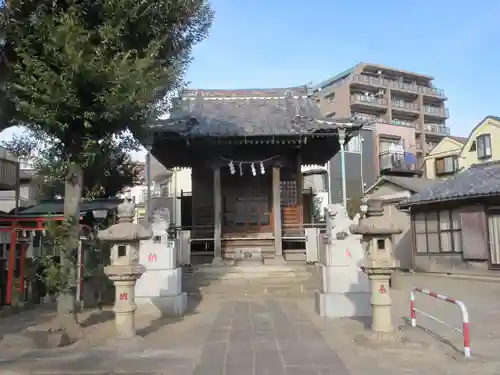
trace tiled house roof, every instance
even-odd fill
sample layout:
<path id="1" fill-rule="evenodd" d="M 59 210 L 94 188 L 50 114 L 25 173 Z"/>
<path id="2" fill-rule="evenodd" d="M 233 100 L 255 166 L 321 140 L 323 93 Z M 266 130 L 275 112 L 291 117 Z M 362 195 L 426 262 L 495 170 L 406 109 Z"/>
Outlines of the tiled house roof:
<path id="1" fill-rule="evenodd" d="M 400 208 L 406 208 L 417 205 L 423 205 L 432 203 L 484 197 L 500 195 L 500 162 L 492 162 L 490 163 L 476 164 L 454 176 L 448 179 L 435 184 L 424 189 L 410 198 L 406 202 L 400 204 Z"/>
<path id="2" fill-rule="evenodd" d="M 174 100 L 170 118 L 159 122 L 150 128 L 154 132 L 160 132 L 180 135 L 186 137 L 238 137 L 280 135 L 305 135 L 317 132 L 327 132 L 337 131 L 339 120 L 328 119 L 321 115 L 318 105 L 312 100 L 305 87 L 270 89 L 224 90 L 187 90 L 183 91 L 180 98 Z M 357 123 L 352 127 L 359 128 L 362 123 Z"/>
<path id="3" fill-rule="evenodd" d="M 452 136 L 448 136 L 448 138 L 449 138 L 463 144 L 467 143 L 468 139 L 467 137 Z"/>
<path id="4" fill-rule="evenodd" d="M 367 189 L 367 192 L 369 192 L 374 188 L 379 185 L 384 181 L 386 181 L 401 187 L 408 190 L 413 193 L 417 193 L 437 183 L 437 181 L 431 179 L 416 177 L 390 176 L 381 176 L 372 186 Z"/>

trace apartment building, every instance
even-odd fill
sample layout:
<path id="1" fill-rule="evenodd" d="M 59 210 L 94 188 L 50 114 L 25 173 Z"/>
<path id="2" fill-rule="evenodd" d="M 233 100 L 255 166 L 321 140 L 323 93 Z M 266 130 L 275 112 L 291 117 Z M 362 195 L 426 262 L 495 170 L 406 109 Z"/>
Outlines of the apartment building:
<path id="1" fill-rule="evenodd" d="M 366 134 L 359 134 L 357 139 L 353 138 L 346 147 L 346 163 L 355 163 L 347 160 L 361 158 L 350 154 L 372 155 L 371 159 L 364 158 L 361 180 L 364 188 L 371 185 L 380 175 L 387 174 L 411 176 L 418 175 L 423 165 L 424 157 L 441 139 L 450 134 L 450 130 L 446 124 L 449 114 L 445 104 L 447 99 L 443 90 L 432 86 L 433 77 L 369 63 L 361 63 L 317 85 L 314 91 L 323 114 L 328 117 L 337 118 L 353 116 L 372 123 L 374 133 L 371 137 Z M 338 181 L 334 181 L 339 157 L 338 154 L 331 162 L 331 192 L 332 202 L 337 200 L 336 194 Z M 351 152 L 355 145 L 360 145 L 360 152 Z M 361 173 L 348 168 L 348 172 L 352 175 Z M 354 180 L 353 176 L 347 176 L 347 180 Z"/>

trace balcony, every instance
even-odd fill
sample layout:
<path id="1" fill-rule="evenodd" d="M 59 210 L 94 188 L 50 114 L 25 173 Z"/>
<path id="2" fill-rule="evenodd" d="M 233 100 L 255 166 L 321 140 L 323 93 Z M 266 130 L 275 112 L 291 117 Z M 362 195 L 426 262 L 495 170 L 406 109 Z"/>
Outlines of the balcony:
<path id="1" fill-rule="evenodd" d="M 431 106 L 426 105 L 425 107 L 424 105 L 424 111 L 425 115 L 442 118 L 448 118 L 449 116 L 449 112 L 447 108 L 446 108 Z"/>
<path id="2" fill-rule="evenodd" d="M 385 123 L 386 121 L 383 117 L 364 113 L 360 113 L 354 112 L 353 115 L 356 119 L 362 121 L 372 123 L 376 123 L 374 122 L 381 123 Z"/>
<path id="3" fill-rule="evenodd" d="M 351 95 L 351 104 L 360 104 L 369 106 L 382 107 L 386 107 L 388 103 L 387 99 L 383 98 L 378 98 L 374 96 L 365 95 L 361 94 L 355 94 Z"/>
<path id="4" fill-rule="evenodd" d="M 424 126 L 424 130 L 429 133 L 432 133 L 446 135 L 450 135 L 450 128 L 444 125 L 432 124 L 425 124 Z"/>
<path id="5" fill-rule="evenodd" d="M 386 87 L 394 90 L 398 90 L 406 92 L 410 92 L 416 94 L 420 94 L 438 97 L 445 98 L 444 90 L 438 88 L 430 87 L 422 85 L 418 85 L 414 83 L 403 82 L 382 77 L 377 77 L 366 75 L 361 74 L 353 75 L 352 81 L 356 83 L 366 84 L 367 85 L 381 87 Z"/>
<path id="6" fill-rule="evenodd" d="M 18 178 L 17 174 L 18 166 L 18 160 L 16 156 L 12 152 L 5 148 L 0 146 L 0 190 L 15 190 L 17 184 Z"/>
<path id="7" fill-rule="evenodd" d="M 353 76 L 353 81 L 357 83 L 368 84 L 366 85 L 374 86 L 378 86 L 389 87 L 391 81 L 387 79 L 376 77 L 366 75 L 358 74 Z"/>
<path id="8" fill-rule="evenodd" d="M 417 126 L 415 122 L 405 120 L 401 120 L 393 119 L 391 123 L 392 125 L 399 126 L 415 128 Z"/>
<path id="9" fill-rule="evenodd" d="M 392 108 L 396 110 L 401 110 L 413 112 L 419 112 L 420 108 L 418 104 L 417 103 L 413 103 L 401 100 L 392 100 Z"/>
<path id="10" fill-rule="evenodd" d="M 390 175 L 411 176 L 419 174 L 419 172 L 417 169 L 417 160 L 415 155 L 411 153 L 405 152 L 384 151 L 379 153 L 379 159 L 380 173 L 386 175 Z"/>

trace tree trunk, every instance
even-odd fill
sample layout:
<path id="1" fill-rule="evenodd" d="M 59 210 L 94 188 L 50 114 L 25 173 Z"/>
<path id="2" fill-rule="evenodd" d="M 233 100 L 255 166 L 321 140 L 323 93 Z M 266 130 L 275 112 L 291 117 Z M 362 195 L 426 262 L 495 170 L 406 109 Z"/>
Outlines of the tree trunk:
<path id="1" fill-rule="evenodd" d="M 60 255 L 60 260 L 63 271 L 68 278 L 68 288 L 59 295 L 57 301 L 57 317 L 59 328 L 66 330 L 72 339 L 79 339 L 81 336 L 81 331 L 77 321 L 76 294 L 77 273 L 76 254 L 76 245 L 79 240 L 79 232 L 80 210 L 82 196 L 83 182 L 83 171 L 80 165 L 70 162 L 65 180 L 64 211 L 64 217 L 71 225 L 68 235 L 67 248 Z"/>

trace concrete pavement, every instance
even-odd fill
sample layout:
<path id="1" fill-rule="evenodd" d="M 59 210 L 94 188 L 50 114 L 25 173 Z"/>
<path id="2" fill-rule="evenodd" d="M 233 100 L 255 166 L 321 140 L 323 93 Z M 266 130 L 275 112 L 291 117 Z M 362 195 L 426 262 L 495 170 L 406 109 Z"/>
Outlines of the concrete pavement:
<path id="1" fill-rule="evenodd" d="M 411 286 L 421 286 L 463 300 L 470 310 L 473 360 L 464 362 L 460 352 L 462 340 L 460 334 L 423 317 L 418 318 L 419 325 L 428 330 L 404 328 L 404 332 L 410 341 L 397 347 L 375 348 L 360 344 L 356 339 L 365 329 L 366 321 L 347 319 L 330 320 L 314 315 L 312 298 L 277 299 L 272 297 L 246 298 L 234 290 L 234 297 L 221 299 L 213 296 L 204 298 L 189 315 L 180 320 L 168 319 L 146 323 L 138 322 L 144 340 L 138 346 L 112 347 L 94 338 L 94 345 L 82 345 L 56 350 L 19 353 L 0 353 L 0 373 L 63 374 L 171 374 L 234 375 L 293 374 L 384 375 L 409 374 L 430 375 L 451 374 L 458 375 L 476 372 L 485 375 L 500 373 L 500 356 L 496 354 L 500 339 L 500 284 L 463 280 L 449 280 L 435 277 L 414 275 L 403 278 L 401 290 L 393 290 L 393 317 L 396 326 L 405 324 L 404 318 L 409 316 L 408 299 Z M 417 307 L 453 324 L 460 325 L 460 315 L 457 307 L 423 296 L 417 296 Z M 111 326 L 109 321 L 95 325 L 88 335 L 101 334 Z"/>

